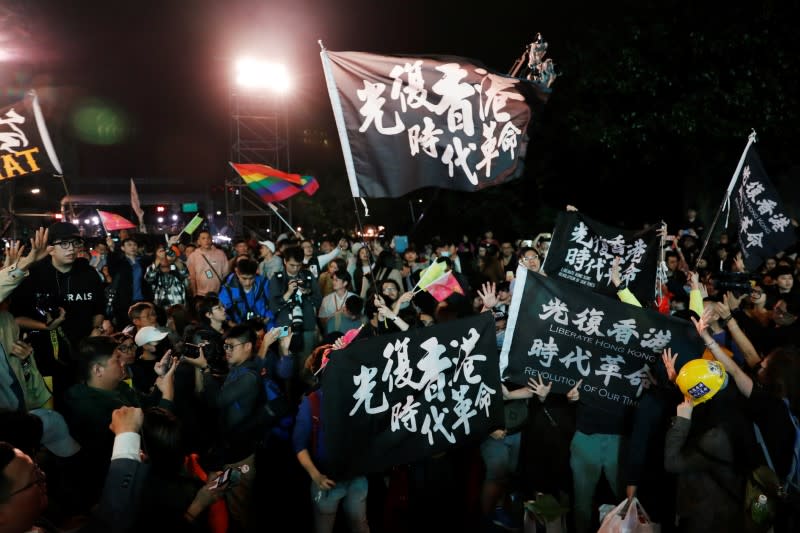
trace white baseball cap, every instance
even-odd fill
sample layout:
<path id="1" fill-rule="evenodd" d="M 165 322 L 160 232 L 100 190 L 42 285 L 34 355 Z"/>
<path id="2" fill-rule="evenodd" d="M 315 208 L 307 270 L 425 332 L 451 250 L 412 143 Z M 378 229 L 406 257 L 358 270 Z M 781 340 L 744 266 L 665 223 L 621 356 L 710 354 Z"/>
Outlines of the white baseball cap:
<path id="1" fill-rule="evenodd" d="M 164 328 L 149 326 L 145 326 L 137 332 L 134 339 L 137 346 L 142 346 L 149 343 L 161 341 L 163 339 L 168 335 L 169 331 Z"/>
<path id="2" fill-rule="evenodd" d="M 259 241 L 258 243 L 262 246 L 266 246 L 272 253 L 275 253 L 276 248 L 275 244 L 271 241 L 267 240 L 263 241 Z"/>

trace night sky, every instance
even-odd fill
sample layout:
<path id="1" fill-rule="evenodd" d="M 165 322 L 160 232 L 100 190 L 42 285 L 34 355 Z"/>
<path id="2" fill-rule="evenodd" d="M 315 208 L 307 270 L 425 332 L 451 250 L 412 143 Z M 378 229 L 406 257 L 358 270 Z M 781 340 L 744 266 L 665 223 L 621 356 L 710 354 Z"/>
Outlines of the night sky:
<path id="1" fill-rule="evenodd" d="M 797 207 L 795 136 L 799 118 L 796 51 L 800 42 L 785 22 L 796 19 L 800 8 L 769 3 L 720 10 L 677 2 L 619 2 L 612 6 L 496 0 L 482 4 L 415 0 L 398 2 L 297 0 L 159 1 L 130 2 L 33 0 L 6 2 L 5 21 L 13 20 L 17 30 L 3 26 L 0 45 L 14 52 L 0 63 L 4 101 L 10 104 L 23 88 L 37 88 L 70 185 L 90 193 L 90 184 L 108 177 L 176 178 L 206 190 L 225 181 L 230 144 L 229 94 L 233 59 L 245 53 L 287 63 L 293 79 L 289 116 L 293 143 L 303 129 L 319 129 L 338 142 L 320 64 L 318 39 L 329 49 L 402 54 L 445 54 L 476 58 L 494 70 L 506 73 L 539 31 L 550 44 L 549 53 L 559 73 L 550 103 L 535 119 L 525 176 L 520 182 L 481 193 L 463 194 L 423 191 L 407 199 L 374 201 L 376 212 L 408 211 L 407 200 L 423 200 L 422 207 L 430 207 L 428 221 L 417 229 L 432 235 L 465 209 L 475 211 L 475 230 L 488 225 L 517 235 L 546 229 L 554 212 L 570 202 L 606 222 L 631 225 L 678 217 L 689 203 L 698 205 L 710 219 L 753 127 L 759 132 L 759 153 L 791 210 Z M 292 170 L 318 175 L 321 200 L 341 207 L 350 202 L 339 148 L 325 156 L 292 145 Z M 76 115 L 88 109 L 110 110 L 109 127 L 94 141 L 76 126 Z M 351 220 L 339 208 L 316 216 L 346 226 Z M 638 197 L 633 204 L 623 201 L 626 189 Z"/>

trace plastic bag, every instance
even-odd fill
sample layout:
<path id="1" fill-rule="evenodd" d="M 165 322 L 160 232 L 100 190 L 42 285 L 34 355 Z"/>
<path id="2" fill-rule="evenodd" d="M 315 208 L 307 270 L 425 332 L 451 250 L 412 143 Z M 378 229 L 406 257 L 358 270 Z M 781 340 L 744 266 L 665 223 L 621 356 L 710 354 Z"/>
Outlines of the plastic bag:
<path id="1" fill-rule="evenodd" d="M 624 500 L 605 516 L 597 533 L 658 533 L 661 529 L 653 523 L 637 498 L 634 497 L 629 506 L 627 498 Z"/>

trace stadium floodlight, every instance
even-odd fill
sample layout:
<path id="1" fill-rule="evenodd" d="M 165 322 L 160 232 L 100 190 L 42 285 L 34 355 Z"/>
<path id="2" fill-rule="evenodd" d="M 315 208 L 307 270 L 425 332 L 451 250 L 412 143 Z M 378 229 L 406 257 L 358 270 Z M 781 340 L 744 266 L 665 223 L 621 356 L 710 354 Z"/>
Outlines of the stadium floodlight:
<path id="1" fill-rule="evenodd" d="M 290 87 L 290 82 L 288 72 L 285 66 L 281 64 L 258 60 L 250 58 L 241 58 L 236 63 L 236 84 L 241 87 L 251 89 L 266 89 L 274 91 L 278 93 L 284 93 L 288 91 Z"/>

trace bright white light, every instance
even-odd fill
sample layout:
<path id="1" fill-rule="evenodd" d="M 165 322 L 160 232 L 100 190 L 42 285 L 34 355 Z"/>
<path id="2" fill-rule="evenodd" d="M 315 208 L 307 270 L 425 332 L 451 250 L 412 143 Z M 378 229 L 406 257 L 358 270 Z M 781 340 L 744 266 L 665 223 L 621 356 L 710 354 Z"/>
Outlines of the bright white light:
<path id="1" fill-rule="evenodd" d="M 87 219 L 84 220 L 84 223 L 87 225 L 89 225 L 91 221 L 91 220 L 87 218 Z"/>
<path id="2" fill-rule="evenodd" d="M 217 212 L 216 210 L 216 215 L 218 216 L 222 215 L 222 213 L 219 209 Z"/>
<path id="3" fill-rule="evenodd" d="M 38 188 L 33 188 L 32 190 L 31 188 L 31 193 L 34 194 L 38 194 L 40 193 L 40 189 Z"/>
<path id="4" fill-rule="evenodd" d="M 72 223 L 76 225 L 80 224 L 80 220 L 78 219 L 72 219 Z"/>
<path id="5" fill-rule="evenodd" d="M 178 215 L 174 214 L 171 217 L 171 218 L 173 221 L 177 221 L 178 219 Z"/>
<path id="6" fill-rule="evenodd" d="M 424 201 L 422 199 L 418 199 L 418 202 L 421 203 Z"/>
<path id="7" fill-rule="evenodd" d="M 271 231 L 271 229 L 267 228 L 266 232 L 267 231 L 269 234 Z"/>
<path id="8" fill-rule="evenodd" d="M 93 224 L 98 225 L 99 223 L 99 218 L 96 216 L 95 216 L 91 218 Z"/>
<path id="9" fill-rule="evenodd" d="M 162 223 L 164 222 L 164 218 L 162 217 L 158 217 L 157 220 L 158 223 Z"/>
<path id="10" fill-rule="evenodd" d="M 231 238 L 225 235 L 221 234 L 216 234 L 212 239 L 213 241 L 217 241 L 230 242 Z"/>
<path id="11" fill-rule="evenodd" d="M 298 232 L 301 232 L 302 231 L 302 227 L 298 226 L 297 229 Z"/>
<path id="12" fill-rule="evenodd" d="M 290 83 L 288 73 L 285 66 L 280 64 L 257 60 L 250 58 L 242 58 L 236 62 L 236 82 L 240 87 L 259 89 L 267 89 L 282 93 L 287 92 L 290 87 Z"/>

